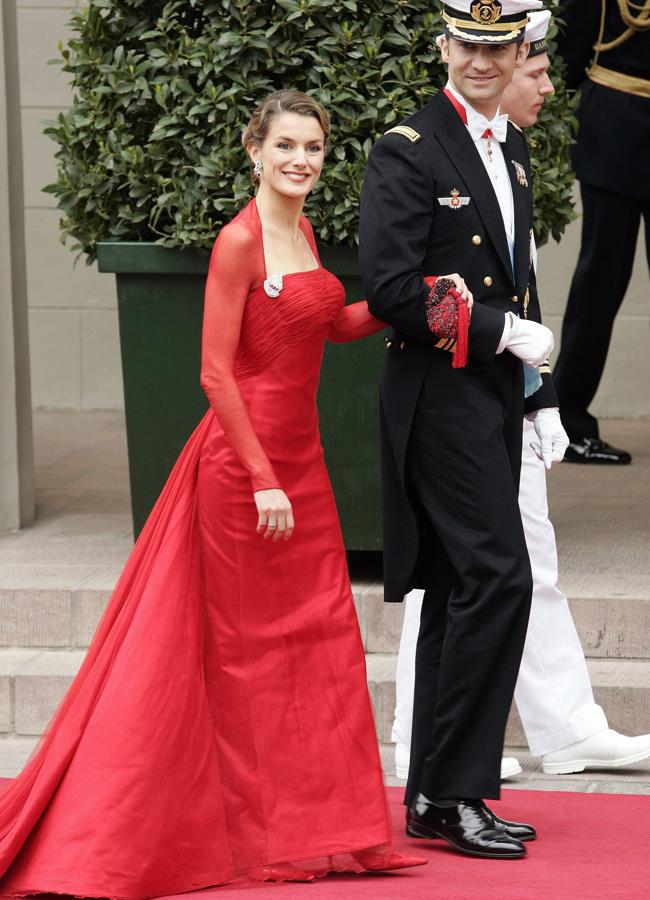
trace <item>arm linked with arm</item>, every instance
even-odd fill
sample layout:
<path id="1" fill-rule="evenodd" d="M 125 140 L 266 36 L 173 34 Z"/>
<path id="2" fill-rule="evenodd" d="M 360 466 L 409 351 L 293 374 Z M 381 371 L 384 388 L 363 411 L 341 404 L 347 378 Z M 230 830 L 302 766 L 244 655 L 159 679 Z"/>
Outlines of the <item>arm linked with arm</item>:
<path id="1" fill-rule="evenodd" d="M 386 324 L 373 316 L 370 312 L 366 301 L 362 300 L 343 307 L 340 314 L 332 324 L 327 338 L 334 343 L 342 343 L 357 340 L 373 334 L 385 328 Z"/>
<path id="2" fill-rule="evenodd" d="M 435 345 L 440 338 L 429 329 L 426 312 L 426 303 L 430 290 L 424 278 L 423 271 L 433 220 L 433 204 L 435 196 L 435 180 L 419 143 L 413 144 L 399 135 L 388 135 L 379 140 L 371 152 L 366 169 L 360 207 L 360 265 L 363 284 L 371 314 L 395 327 L 401 333 L 426 344 Z M 469 328 L 469 361 L 489 362 L 493 360 L 504 326 L 504 313 L 475 303 Z"/>

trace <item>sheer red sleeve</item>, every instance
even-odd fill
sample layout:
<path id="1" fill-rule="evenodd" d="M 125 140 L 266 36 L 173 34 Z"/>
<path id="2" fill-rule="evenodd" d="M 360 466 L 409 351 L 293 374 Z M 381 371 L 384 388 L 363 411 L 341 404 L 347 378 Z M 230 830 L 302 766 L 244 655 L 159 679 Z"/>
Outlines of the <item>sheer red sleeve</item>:
<path id="1" fill-rule="evenodd" d="M 343 343 L 363 338 L 384 329 L 387 325 L 371 315 L 366 301 L 362 300 L 343 307 L 340 314 L 332 324 L 328 336 L 329 340 L 336 343 Z M 313 252 L 320 264 L 320 259 L 312 225 L 307 218 L 302 217 L 301 224 Z"/>
<path id="2" fill-rule="evenodd" d="M 234 222 L 223 228 L 213 248 L 206 282 L 202 340 L 201 384 L 218 419 L 239 460 L 250 474 L 253 491 L 280 487 L 278 479 L 254 431 L 234 374 L 235 361 L 239 343 L 242 319 L 248 294 L 259 274 L 255 265 L 259 250 L 255 235 L 242 224 Z"/>
<path id="3" fill-rule="evenodd" d="M 362 300 L 343 307 L 337 319 L 332 323 L 328 336 L 330 341 L 338 343 L 356 340 L 370 335 L 387 327 L 384 323 L 374 317 L 370 312 L 366 301 Z"/>

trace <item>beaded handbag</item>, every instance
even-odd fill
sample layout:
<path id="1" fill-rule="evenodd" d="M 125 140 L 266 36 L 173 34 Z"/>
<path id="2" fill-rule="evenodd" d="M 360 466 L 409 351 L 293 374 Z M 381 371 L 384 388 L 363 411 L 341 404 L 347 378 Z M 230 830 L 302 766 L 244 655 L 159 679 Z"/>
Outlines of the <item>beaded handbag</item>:
<path id="1" fill-rule="evenodd" d="M 454 339 L 456 342 L 453 350 L 452 363 L 453 368 L 461 368 L 466 366 L 468 354 L 468 342 L 469 312 L 467 303 L 457 290 L 454 282 L 447 278 L 437 278 L 433 284 L 425 303 L 427 321 L 430 331 L 442 339 Z"/>

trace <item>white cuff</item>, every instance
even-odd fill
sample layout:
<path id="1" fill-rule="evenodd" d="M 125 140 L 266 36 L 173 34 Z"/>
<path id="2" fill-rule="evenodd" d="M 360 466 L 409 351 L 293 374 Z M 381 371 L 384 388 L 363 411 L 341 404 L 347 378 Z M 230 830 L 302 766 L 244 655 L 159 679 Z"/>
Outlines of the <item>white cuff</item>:
<path id="1" fill-rule="evenodd" d="M 510 338 L 514 322 L 514 316 L 510 313 L 505 313 L 505 320 L 504 329 L 499 343 L 496 352 L 497 355 L 502 353 L 506 348 Z"/>

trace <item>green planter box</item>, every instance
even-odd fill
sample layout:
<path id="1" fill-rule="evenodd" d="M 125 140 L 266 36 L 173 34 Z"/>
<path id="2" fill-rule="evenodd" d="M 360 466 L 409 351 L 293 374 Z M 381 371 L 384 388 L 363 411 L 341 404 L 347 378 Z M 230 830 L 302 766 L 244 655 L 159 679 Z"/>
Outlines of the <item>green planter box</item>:
<path id="1" fill-rule="evenodd" d="M 207 254 L 159 246 L 153 243 L 105 242 L 98 244 L 98 270 L 116 274 L 132 506 L 134 530 L 138 535 L 183 445 L 208 406 L 199 382 L 201 327 L 204 285 L 208 262 Z M 351 550 L 381 550 L 378 445 L 378 386 L 384 345 L 379 335 L 346 345 L 327 344 L 318 397 L 322 440 L 339 510 L 346 547 Z M 344 282 L 348 302 L 362 297 L 355 250 L 348 248 L 321 248 L 322 263 Z"/>

